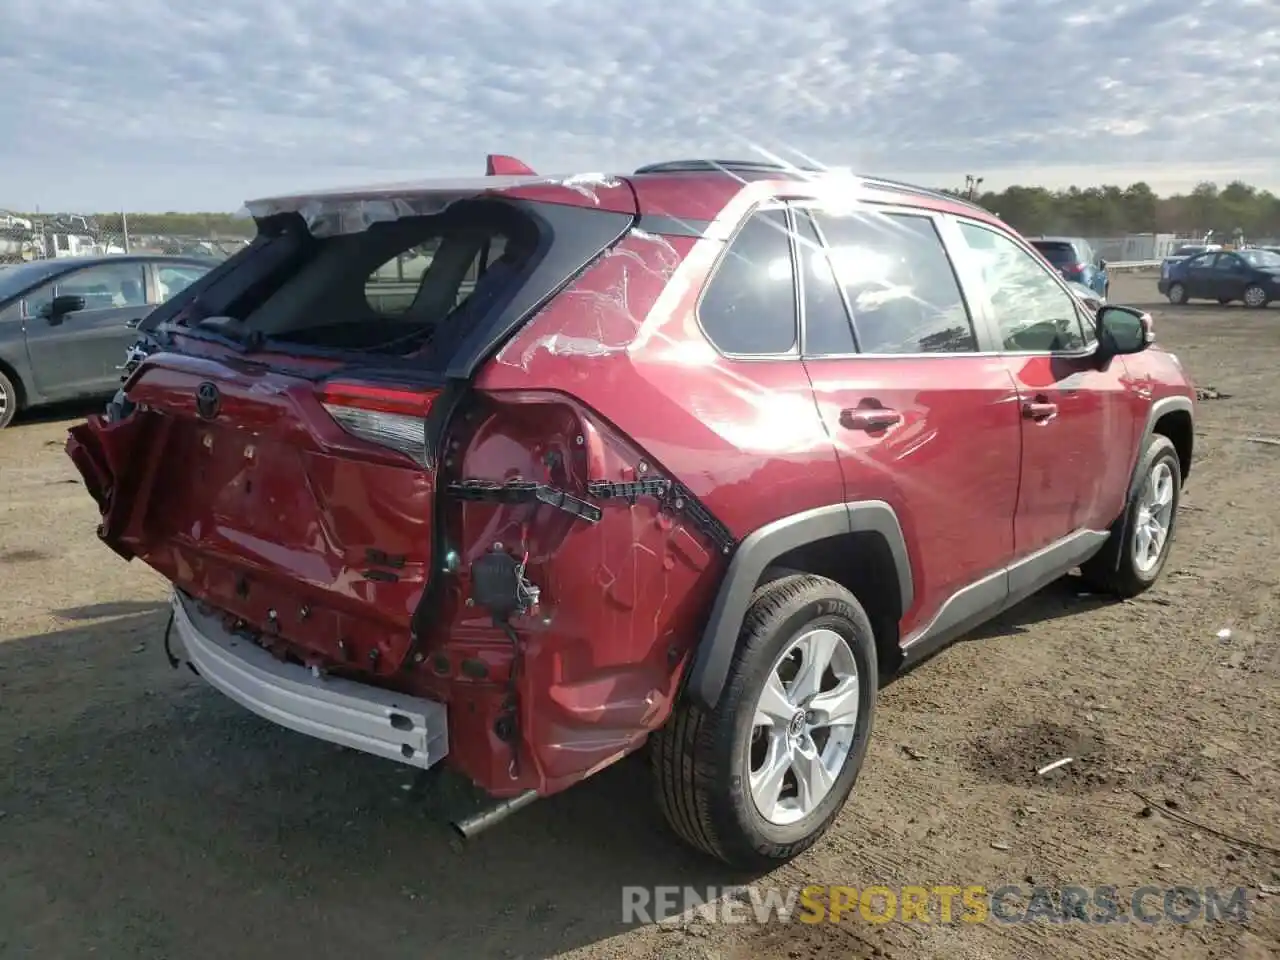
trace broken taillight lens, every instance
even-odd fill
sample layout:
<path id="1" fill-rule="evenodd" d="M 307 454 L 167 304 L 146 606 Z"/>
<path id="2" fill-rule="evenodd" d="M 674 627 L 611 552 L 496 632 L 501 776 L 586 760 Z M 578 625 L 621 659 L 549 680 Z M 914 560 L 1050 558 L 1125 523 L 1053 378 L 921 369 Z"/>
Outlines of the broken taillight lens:
<path id="1" fill-rule="evenodd" d="M 428 465 L 426 438 L 426 417 L 439 394 L 438 390 L 381 387 L 369 384 L 334 381 L 320 387 L 320 400 L 325 409 L 344 430 L 362 439 L 403 453 L 424 467 Z"/>

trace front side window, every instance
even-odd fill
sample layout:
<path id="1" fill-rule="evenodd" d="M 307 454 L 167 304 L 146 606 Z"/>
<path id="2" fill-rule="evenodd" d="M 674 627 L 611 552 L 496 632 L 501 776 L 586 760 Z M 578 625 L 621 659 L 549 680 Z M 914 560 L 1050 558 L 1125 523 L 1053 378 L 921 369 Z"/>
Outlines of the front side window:
<path id="1" fill-rule="evenodd" d="M 907 354 L 973 352 L 978 348 L 970 316 L 952 266 L 932 220 L 925 216 L 862 210 L 847 215 L 816 211 L 815 218 L 828 246 L 837 277 L 850 306 L 860 354 Z"/>
<path id="2" fill-rule="evenodd" d="M 39 316 L 55 296 L 79 295 L 85 298 L 85 310 L 99 310 L 146 305 L 144 266 L 139 262 L 99 264 L 63 275 L 53 283 L 46 284 L 26 296 L 27 316 Z"/>
<path id="3" fill-rule="evenodd" d="M 982 273 L 1004 350 L 1011 352 L 1069 352 L 1085 349 L 1086 340 L 1075 300 L 1032 255 L 1002 233 L 976 224 L 960 221 L 960 230 Z"/>
<path id="4" fill-rule="evenodd" d="M 723 353 L 741 356 L 763 356 L 785 354 L 795 350 L 797 338 L 796 292 L 786 211 L 778 209 L 755 213 L 734 238 L 711 278 L 698 309 L 699 319 L 708 338 Z"/>

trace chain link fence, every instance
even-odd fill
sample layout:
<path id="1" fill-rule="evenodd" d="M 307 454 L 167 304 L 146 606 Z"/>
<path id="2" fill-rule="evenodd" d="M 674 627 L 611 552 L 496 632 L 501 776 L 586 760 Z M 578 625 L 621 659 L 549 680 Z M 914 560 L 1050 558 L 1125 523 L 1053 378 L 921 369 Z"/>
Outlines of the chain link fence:
<path id="1" fill-rule="evenodd" d="M 12 264 L 53 258 L 126 254 L 157 254 L 199 256 L 224 259 L 246 246 L 253 234 L 254 223 L 229 216 L 168 214 L 112 215 L 59 214 L 43 215 L 15 214 L 0 211 L 0 264 Z"/>

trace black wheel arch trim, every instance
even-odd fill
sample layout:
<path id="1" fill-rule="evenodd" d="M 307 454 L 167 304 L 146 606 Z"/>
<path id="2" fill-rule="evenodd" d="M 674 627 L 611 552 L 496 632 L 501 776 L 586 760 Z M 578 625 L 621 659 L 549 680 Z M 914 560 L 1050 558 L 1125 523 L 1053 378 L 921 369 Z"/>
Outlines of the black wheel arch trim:
<path id="1" fill-rule="evenodd" d="M 1163 398 L 1154 402 L 1149 410 L 1142 434 L 1136 448 L 1130 481 L 1125 502 L 1126 508 L 1136 492 L 1141 479 L 1139 472 L 1145 452 L 1160 419 L 1171 412 L 1184 412 L 1191 416 L 1194 424 L 1194 404 L 1189 397 L 1177 395 Z"/>
<path id="2" fill-rule="evenodd" d="M 1141 470 L 1146 451 L 1160 419 L 1171 412 L 1186 412 L 1192 419 L 1194 438 L 1194 404 L 1190 398 L 1182 395 L 1176 395 L 1162 398 L 1154 402 L 1149 410 L 1143 432 L 1136 447 L 1130 481 L 1126 495 L 1119 531 L 1122 541 L 1129 535 L 1130 506 L 1142 481 Z M 1121 554 L 1117 552 L 1115 569 L 1119 569 Z M 1186 476 L 1190 471 L 1188 463 L 1188 469 L 1184 471 L 1181 480 L 1185 484 Z"/>
<path id="3" fill-rule="evenodd" d="M 915 596 L 907 546 L 897 515 L 889 504 L 882 501 L 859 501 L 830 505 L 783 517 L 766 525 L 746 537 L 736 549 L 719 588 L 688 674 L 686 692 L 704 709 L 714 709 L 727 680 L 739 633 L 757 583 L 767 568 L 781 555 L 807 544 L 847 534 L 872 533 L 882 536 L 893 558 L 903 610 L 910 609 Z"/>

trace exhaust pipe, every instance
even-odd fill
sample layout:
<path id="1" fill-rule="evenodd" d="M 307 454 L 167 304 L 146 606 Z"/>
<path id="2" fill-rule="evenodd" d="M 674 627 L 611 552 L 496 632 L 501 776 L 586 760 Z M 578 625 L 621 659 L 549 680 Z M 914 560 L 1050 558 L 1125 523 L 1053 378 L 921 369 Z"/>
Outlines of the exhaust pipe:
<path id="1" fill-rule="evenodd" d="M 530 789 L 513 797 L 499 802 L 487 808 L 456 821 L 452 825 L 455 831 L 464 839 L 470 839 L 534 802 L 539 796 L 536 790 Z"/>

